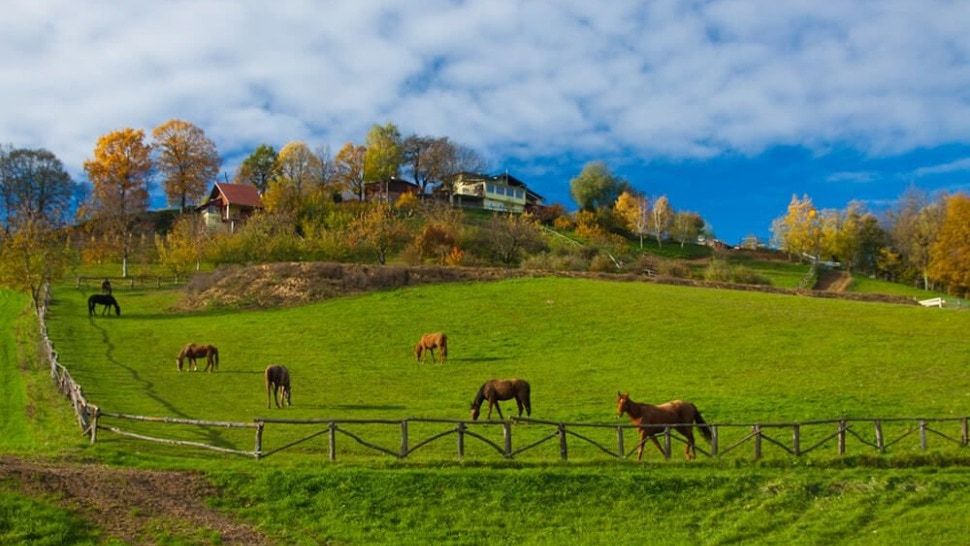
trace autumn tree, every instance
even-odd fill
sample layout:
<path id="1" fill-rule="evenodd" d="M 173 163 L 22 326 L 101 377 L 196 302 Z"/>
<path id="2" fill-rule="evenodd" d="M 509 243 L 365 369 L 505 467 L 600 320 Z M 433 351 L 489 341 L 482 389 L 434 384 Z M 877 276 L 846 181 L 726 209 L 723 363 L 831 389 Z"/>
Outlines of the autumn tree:
<path id="1" fill-rule="evenodd" d="M 931 258 L 930 253 L 938 231 L 942 223 L 945 210 L 940 203 L 932 202 L 925 193 L 912 187 L 904 193 L 896 207 L 889 215 L 892 227 L 890 232 L 894 247 L 898 251 L 913 274 L 921 279 L 924 289 L 930 289 L 928 270 Z"/>
<path id="2" fill-rule="evenodd" d="M 366 150 L 364 146 L 358 145 L 348 142 L 338 151 L 334 161 L 335 164 L 336 178 L 346 188 L 357 196 L 359 200 L 363 201 L 365 196 L 365 184 L 364 169 Z"/>
<path id="3" fill-rule="evenodd" d="M 673 210 L 666 196 L 661 196 L 655 200 L 650 212 L 649 219 L 649 227 L 654 232 L 658 245 L 662 247 L 662 239 L 668 231 L 671 225 L 673 218 Z"/>
<path id="4" fill-rule="evenodd" d="M 410 173 L 412 178 L 421 188 L 421 193 L 425 193 L 429 186 L 443 182 L 446 177 L 454 172 L 457 150 L 447 137 L 438 138 L 427 136 L 410 135 L 402 143 L 402 156 L 404 164 Z"/>
<path id="5" fill-rule="evenodd" d="M 318 185 L 319 159 L 303 142 L 295 141 L 287 144 L 281 149 L 278 155 L 275 176 L 271 179 L 264 196 L 264 204 L 268 212 L 275 213 L 292 213 L 297 214 L 308 194 Z"/>
<path id="6" fill-rule="evenodd" d="M 407 236 L 407 232 L 403 223 L 389 204 L 382 202 L 374 202 L 365 209 L 351 227 L 351 232 L 354 244 L 360 246 L 371 249 L 381 266 L 386 263 L 389 252 L 403 244 Z"/>
<path id="7" fill-rule="evenodd" d="M 107 232 L 118 236 L 121 242 L 122 266 L 122 275 L 127 277 L 129 256 L 132 246 L 136 215 L 148 209 L 148 182 L 152 170 L 151 149 L 144 141 L 144 131 L 126 128 L 102 135 L 98 140 L 94 150 L 93 158 L 84 162 L 84 168 L 93 186 L 92 198 L 88 209 L 96 222 L 103 226 Z"/>
<path id="8" fill-rule="evenodd" d="M 699 235 L 703 232 L 705 225 L 705 221 L 698 213 L 690 211 L 678 211 L 674 215 L 670 230 L 673 238 L 679 242 L 682 249 L 688 241 L 696 241 Z"/>
<path id="9" fill-rule="evenodd" d="M 278 154 L 274 147 L 267 144 L 260 144 L 240 165 L 234 178 L 234 183 L 241 184 L 250 184 L 256 187 L 261 193 L 265 193 L 268 188 L 270 181 L 276 177 L 278 172 Z"/>
<path id="10" fill-rule="evenodd" d="M 614 206 L 614 210 L 618 216 L 622 219 L 628 229 L 639 236 L 641 250 L 643 247 L 643 238 L 647 231 L 650 215 L 650 209 L 647 197 L 628 190 L 622 192 L 617 199 Z"/>
<path id="11" fill-rule="evenodd" d="M 364 175 L 364 181 L 383 181 L 398 176 L 403 157 L 401 136 L 396 126 L 390 122 L 382 126 L 374 124 L 365 138 Z"/>
<path id="12" fill-rule="evenodd" d="M 218 174 L 220 161 L 215 144 L 207 137 L 202 129 L 189 122 L 177 119 L 172 119 L 156 127 L 152 132 L 155 166 L 162 177 L 169 204 L 179 204 L 180 210 L 184 211 L 189 203 L 195 203 L 205 196 L 209 184 Z"/>
<path id="13" fill-rule="evenodd" d="M 959 193 L 948 197 L 945 202 L 945 214 L 936 239 L 931 248 L 931 262 L 929 268 L 929 275 L 945 283 L 948 287 L 950 293 L 965 296 L 970 295 L 970 195 Z"/>
<path id="14" fill-rule="evenodd" d="M 541 233 L 535 219 L 528 214 L 516 214 L 510 213 L 501 215 L 497 214 L 493 215 L 478 234 L 476 248 L 484 249 L 497 261 L 507 267 L 518 264 L 522 258 L 523 253 L 537 251 L 545 246 Z"/>
<path id="15" fill-rule="evenodd" d="M 820 219 L 811 199 L 806 195 L 801 199 L 793 195 L 785 215 L 776 221 L 773 225 L 773 231 L 777 240 L 781 243 L 781 248 L 791 256 L 798 256 L 801 261 L 806 254 L 817 259 L 821 250 L 822 235 Z"/>
<path id="16" fill-rule="evenodd" d="M 0 212 L 5 220 L 4 229 L 0 234 L 0 285 L 29 293 L 36 309 L 41 305 L 43 284 L 63 275 L 68 261 L 65 233 L 62 229 L 75 185 L 57 157 L 47 150 L 13 149 L 0 149 Z"/>
<path id="17" fill-rule="evenodd" d="M 170 231 L 164 236 L 155 234 L 155 243 L 159 258 L 159 262 L 177 276 L 184 276 L 193 266 L 196 271 L 200 269 L 208 238 L 208 231 L 198 215 L 183 215 L 176 219 Z"/>

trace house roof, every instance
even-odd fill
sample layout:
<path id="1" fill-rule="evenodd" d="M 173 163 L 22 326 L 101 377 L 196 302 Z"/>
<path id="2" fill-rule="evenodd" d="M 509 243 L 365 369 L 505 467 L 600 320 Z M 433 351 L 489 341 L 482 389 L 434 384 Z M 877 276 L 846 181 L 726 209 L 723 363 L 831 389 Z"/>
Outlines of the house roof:
<path id="1" fill-rule="evenodd" d="M 419 188 L 418 184 L 407 180 L 395 177 L 392 177 L 386 180 L 377 182 L 369 182 L 365 183 L 365 187 L 369 189 L 371 188 L 375 188 L 382 191 L 386 185 L 392 189 L 398 189 L 402 187 L 406 188 L 417 189 Z"/>
<path id="2" fill-rule="evenodd" d="M 210 195 L 210 201 L 221 194 L 227 204 L 262 208 L 261 198 L 257 188 L 254 186 L 247 184 L 216 183 Z"/>

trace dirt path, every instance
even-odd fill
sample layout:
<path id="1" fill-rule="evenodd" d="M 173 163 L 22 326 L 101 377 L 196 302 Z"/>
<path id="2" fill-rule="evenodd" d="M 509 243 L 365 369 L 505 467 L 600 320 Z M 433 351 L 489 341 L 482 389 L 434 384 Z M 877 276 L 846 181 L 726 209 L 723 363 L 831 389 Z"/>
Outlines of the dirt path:
<path id="1" fill-rule="evenodd" d="M 824 271 L 819 277 L 814 288 L 816 290 L 840 293 L 844 293 L 852 283 L 852 277 L 850 273 L 843 271 Z"/>
<path id="2" fill-rule="evenodd" d="M 170 534 L 197 542 L 217 533 L 221 544 L 271 544 L 268 539 L 248 526 L 234 521 L 208 507 L 205 500 L 219 493 L 198 473 L 115 468 L 92 464 L 42 463 L 3 456 L 0 460 L 0 480 L 18 482 L 24 494 L 53 496 L 64 507 L 76 512 L 93 523 L 106 534 L 129 543 L 153 544 L 155 531 L 160 527 Z"/>

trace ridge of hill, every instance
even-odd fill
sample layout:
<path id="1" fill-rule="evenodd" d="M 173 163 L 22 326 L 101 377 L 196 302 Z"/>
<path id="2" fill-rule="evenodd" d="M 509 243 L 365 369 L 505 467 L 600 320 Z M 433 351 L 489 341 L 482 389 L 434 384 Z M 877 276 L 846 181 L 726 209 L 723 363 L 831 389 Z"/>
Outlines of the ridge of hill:
<path id="1" fill-rule="evenodd" d="M 528 277 L 562 277 L 655 283 L 708 288 L 738 290 L 900 304 L 915 304 L 913 298 L 907 296 L 791 289 L 767 286 L 708 281 L 629 273 L 610 273 L 469 267 L 379 265 L 322 262 L 284 262 L 242 266 L 238 265 L 221 266 L 211 273 L 196 274 L 185 290 L 185 295 L 176 307 L 180 310 L 196 310 L 212 308 L 262 308 L 304 304 L 341 296 L 416 285 L 453 282 L 488 281 Z"/>

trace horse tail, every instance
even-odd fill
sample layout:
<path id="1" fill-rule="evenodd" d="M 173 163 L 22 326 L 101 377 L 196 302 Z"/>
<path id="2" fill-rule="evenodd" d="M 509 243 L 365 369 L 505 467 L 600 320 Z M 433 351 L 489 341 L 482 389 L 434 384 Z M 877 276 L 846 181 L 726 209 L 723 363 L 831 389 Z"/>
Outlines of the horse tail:
<path id="1" fill-rule="evenodd" d="M 89 297 L 88 302 L 88 309 L 89 315 L 90 317 L 93 313 L 95 305 L 95 299 L 93 295 Z"/>
<path id="2" fill-rule="evenodd" d="M 527 416 L 531 416 L 531 388 L 528 382 L 523 381 L 523 402 L 527 412 Z"/>
<path id="3" fill-rule="evenodd" d="M 694 420 L 703 435 L 708 442 L 712 442 L 712 434 L 710 428 L 695 405 L 694 408 Z"/>
<path id="4" fill-rule="evenodd" d="M 447 358 L 447 335 L 443 334 L 442 333 L 441 340 L 441 345 L 440 347 L 442 358 Z"/>
<path id="5" fill-rule="evenodd" d="M 212 346 L 212 349 L 214 365 L 213 369 L 217 368 L 219 364 L 219 353 L 218 349 L 214 346 Z"/>

